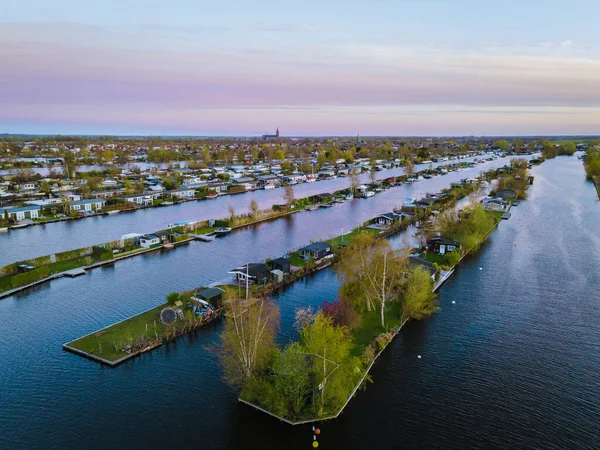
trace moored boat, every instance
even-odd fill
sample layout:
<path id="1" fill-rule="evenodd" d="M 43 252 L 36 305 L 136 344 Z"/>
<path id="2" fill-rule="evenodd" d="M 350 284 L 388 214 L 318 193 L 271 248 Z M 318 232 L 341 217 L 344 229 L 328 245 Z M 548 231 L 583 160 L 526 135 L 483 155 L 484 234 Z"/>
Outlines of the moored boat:
<path id="1" fill-rule="evenodd" d="M 214 231 L 214 233 L 216 236 L 217 237 L 222 237 L 231 233 L 232 229 L 228 227 L 221 227 Z"/>
<path id="2" fill-rule="evenodd" d="M 215 199 L 219 196 L 216 194 L 208 194 L 206 197 L 206 199 Z"/>
<path id="3" fill-rule="evenodd" d="M 371 191 L 366 191 L 364 195 L 365 198 L 373 197 L 375 194 L 375 192 Z"/>

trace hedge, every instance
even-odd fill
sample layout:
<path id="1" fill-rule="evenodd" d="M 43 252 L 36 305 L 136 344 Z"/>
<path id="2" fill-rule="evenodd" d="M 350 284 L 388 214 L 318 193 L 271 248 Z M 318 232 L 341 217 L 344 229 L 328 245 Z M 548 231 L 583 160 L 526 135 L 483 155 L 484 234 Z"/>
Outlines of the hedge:
<path id="1" fill-rule="evenodd" d="M 49 276 L 49 267 L 41 267 L 30 271 L 16 275 L 11 279 L 11 283 L 14 288 L 31 283 L 40 279 L 45 278 Z"/>

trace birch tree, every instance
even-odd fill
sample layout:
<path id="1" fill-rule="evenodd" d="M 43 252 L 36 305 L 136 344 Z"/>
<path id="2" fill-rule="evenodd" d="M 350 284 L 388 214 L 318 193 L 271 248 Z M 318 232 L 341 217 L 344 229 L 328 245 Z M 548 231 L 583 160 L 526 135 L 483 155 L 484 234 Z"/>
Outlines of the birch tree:
<path id="1" fill-rule="evenodd" d="M 250 298 L 246 300 L 242 300 L 236 297 L 231 297 L 226 303 L 226 322 L 224 330 L 221 335 L 220 353 L 222 366 L 224 370 L 224 377 L 231 385 L 240 385 L 265 369 L 274 355 L 276 350 L 275 338 L 279 325 L 279 310 L 272 300 L 265 298 Z"/>
<path id="2" fill-rule="evenodd" d="M 361 233 L 353 240 L 352 245 L 343 250 L 339 263 L 335 268 L 343 284 L 341 291 L 341 296 L 369 312 L 380 309 L 381 325 L 385 329 L 385 314 L 386 304 L 397 296 L 400 291 L 400 286 L 407 263 L 407 257 L 392 249 L 390 244 L 386 240 L 378 239 L 366 233 Z"/>
<path id="3" fill-rule="evenodd" d="M 351 193 L 352 191 L 353 195 L 360 184 L 360 174 L 357 170 L 353 168 L 350 172 L 349 177 Z"/>

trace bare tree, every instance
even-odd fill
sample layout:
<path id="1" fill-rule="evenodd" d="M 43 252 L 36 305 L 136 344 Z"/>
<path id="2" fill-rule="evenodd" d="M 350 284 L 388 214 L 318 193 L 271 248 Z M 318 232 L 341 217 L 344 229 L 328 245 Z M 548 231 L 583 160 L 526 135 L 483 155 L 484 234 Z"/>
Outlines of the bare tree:
<path id="1" fill-rule="evenodd" d="M 289 184 L 285 186 L 284 197 L 284 201 L 289 209 L 294 201 L 294 190 L 293 186 Z"/>
<path id="2" fill-rule="evenodd" d="M 221 343 L 218 349 L 221 357 L 221 361 L 224 371 L 224 378 L 233 385 L 239 385 L 266 367 L 276 347 L 275 338 L 279 324 L 279 311 L 276 305 L 272 300 L 265 298 L 251 298 L 244 300 L 231 295 L 226 303 L 226 323 L 225 328 L 221 335 Z"/>
<path id="3" fill-rule="evenodd" d="M 350 186 L 351 192 L 354 193 L 356 189 L 360 186 L 360 173 L 355 169 L 351 169 L 349 176 Z"/>
<path id="4" fill-rule="evenodd" d="M 252 199 L 250 203 L 250 209 L 252 216 L 256 216 L 259 210 L 259 206 L 257 201 L 254 199 Z"/>
<path id="5" fill-rule="evenodd" d="M 228 207 L 229 216 L 230 220 L 230 224 L 232 224 L 235 218 L 235 210 L 233 206 L 233 205 L 230 204 Z"/>

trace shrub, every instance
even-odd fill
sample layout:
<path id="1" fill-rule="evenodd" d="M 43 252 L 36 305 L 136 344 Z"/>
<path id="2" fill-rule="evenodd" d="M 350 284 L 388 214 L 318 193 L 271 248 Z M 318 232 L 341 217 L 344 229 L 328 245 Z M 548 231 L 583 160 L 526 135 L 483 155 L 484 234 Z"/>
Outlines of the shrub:
<path id="1" fill-rule="evenodd" d="M 49 267 L 45 266 L 21 274 L 15 275 L 11 280 L 11 284 L 13 287 L 17 287 L 31 283 L 40 279 L 45 278 L 49 276 Z"/>
<path id="2" fill-rule="evenodd" d="M 352 305 L 342 300 L 330 302 L 326 300 L 322 304 L 321 308 L 324 315 L 331 318 L 335 326 L 344 326 L 354 330 L 360 323 L 360 315 L 357 313 Z"/>

